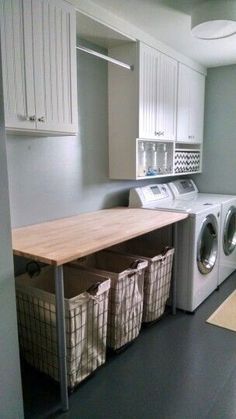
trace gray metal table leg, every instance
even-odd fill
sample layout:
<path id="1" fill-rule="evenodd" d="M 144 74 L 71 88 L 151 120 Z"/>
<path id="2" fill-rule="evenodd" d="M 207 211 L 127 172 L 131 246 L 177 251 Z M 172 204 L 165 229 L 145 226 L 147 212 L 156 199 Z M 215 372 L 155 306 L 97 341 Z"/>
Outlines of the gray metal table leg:
<path id="1" fill-rule="evenodd" d="M 67 384 L 67 374 L 66 351 L 66 339 L 65 318 L 64 295 L 64 287 L 63 270 L 63 266 L 59 266 L 54 269 L 55 288 L 56 292 L 56 319 L 57 333 L 58 355 L 59 370 L 60 382 L 61 400 L 62 406 L 62 410 L 65 411 L 69 410 L 69 406 Z"/>
<path id="2" fill-rule="evenodd" d="M 175 249 L 175 252 L 173 262 L 172 281 L 172 314 L 175 315 L 176 315 L 176 246 L 177 228 L 177 223 L 176 223 L 172 225 L 172 244 Z"/>

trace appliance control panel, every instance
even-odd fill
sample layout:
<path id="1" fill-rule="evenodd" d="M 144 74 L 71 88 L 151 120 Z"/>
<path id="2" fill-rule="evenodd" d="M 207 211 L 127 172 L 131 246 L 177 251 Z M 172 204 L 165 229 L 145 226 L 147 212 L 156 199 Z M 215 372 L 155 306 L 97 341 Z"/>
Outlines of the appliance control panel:
<path id="1" fill-rule="evenodd" d="M 185 198 L 190 198 L 191 196 L 195 196 L 198 192 L 198 190 L 195 184 L 192 179 L 179 179 L 169 183 L 168 185 L 170 188 L 173 194 L 175 199 L 182 198 L 187 197 Z"/>
<path id="2" fill-rule="evenodd" d="M 149 205 L 147 204 L 152 204 L 155 202 L 159 202 L 162 200 L 168 200 L 172 199 L 172 195 L 170 190 L 167 184 L 152 184 L 154 185 L 143 186 L 145 187 L 134 188 L 130 190 L 129 199 L 129 206 L 132 207 L 141 207 Z"/>

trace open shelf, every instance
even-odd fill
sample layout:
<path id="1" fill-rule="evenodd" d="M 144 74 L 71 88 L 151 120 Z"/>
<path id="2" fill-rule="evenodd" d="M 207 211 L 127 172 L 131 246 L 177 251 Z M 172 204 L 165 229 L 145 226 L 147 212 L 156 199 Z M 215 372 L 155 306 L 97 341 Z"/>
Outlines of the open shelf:
<path id="1" fill-rule="evenodd" d="M 119 31 L 112 28 L 107 25 L 105 25 L 94 18 L 92 18 L 81 12 L 76 12 L 76 27 L 77 37 L 81 39 L 85 40 L 90 43 L 94 44 L 105 49 L 107 49 L 125 44 L 128 42 L 136 42 L 136 39 L 128 36 Z"/>
<path id="2" fill-rule="evenodd" d="M 165 141 L 157 141 L 143 140 L 137 139 L 136 153 L 137 157 L 136 161 L 137 165 L 137 169 L 136 170 L 138 179 L 145 179 L 159 177 L 164 177 L 168 176 L 173 175 L 173 166 L 174 144 L 173 142 Z"/>

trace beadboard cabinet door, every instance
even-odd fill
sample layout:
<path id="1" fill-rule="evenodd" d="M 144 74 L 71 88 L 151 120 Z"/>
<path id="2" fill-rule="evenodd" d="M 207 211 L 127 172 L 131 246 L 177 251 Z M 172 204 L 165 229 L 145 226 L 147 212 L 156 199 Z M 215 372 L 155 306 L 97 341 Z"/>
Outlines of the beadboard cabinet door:
<path id="1" fill-rule="evenodd" d="M 201 143 L 203 140 L 204 108 L 205 88 L 205 76 L 180 63 L 179 66 L 178 91 L 178 102 L 177 135 L 177 141 L 189 143 Z"/>
<path id="2" fill-rule="evenodd" d="M 157 98 L 159 95 L 158 77 L 158 73 L 160 65 L 160 53 L 154 49 L 141 43 L 140 48 L 139 79 L 139 138 L 145 138 L 149 139 L 156 138 L 156 129 L 157 107 Z"/>
<path id="3" fill-rule="evenodd" d="M 159 94 L 157 104 L 157 109 L 156 130 L 157 138 L 168 140 L 176 140 L 176 119 L 177 97 L 177 68 L 178 64 L 177 61 L 161 53 L 160 65 L 159 78 L 158 82 L 160 87 L 159 88 Z"/>
<path id="4" fill-rule="evenodd" d="M 77 126 L 77 117 L 76 94 L 77 90 L 76 81 L 76 58 L 75 37 L 76 27 L 75 14 L 73 9 L 68 3 L 58 0 L 32 0 L 33 38 L 34 41 L 33 48 L 35 83 L 36 115 L 36 129 L 57 132 L 76 132 Z"/>
<path id="5" fill-rule="evenodd" d="M 76 20 L 74 8 L 64 0 L 1 0 L 1 31 L 4 95 L 6 122 L 6 129 L 17 132 L 30 132 L 48 135 L 67 135 L 75 134 L 77 130 L 77 89 L 76 66 Z"/>
<path id="6" fill-rule="evenodd" d="M 6 128 L 13 129 L 34 129 L 35 125 L 35 107 L 34 84 L 32 49 L 32 24 L 31 20 L 32 8 L 31 0 L 0 0 L 0 12 L 2 55 L 3 79 L 5 114 L 5 120 Z M 24 58 L 28 57 L 26 62 Z"/>
<path id="7" fill-rule="evenodd" d="M 177 72 L 177 61 L 142 43 L 140 46 L 140 79 L 139 102 L 139 138 L 169 140 L 174 140 L 176 136 L 176 128 Z"/>

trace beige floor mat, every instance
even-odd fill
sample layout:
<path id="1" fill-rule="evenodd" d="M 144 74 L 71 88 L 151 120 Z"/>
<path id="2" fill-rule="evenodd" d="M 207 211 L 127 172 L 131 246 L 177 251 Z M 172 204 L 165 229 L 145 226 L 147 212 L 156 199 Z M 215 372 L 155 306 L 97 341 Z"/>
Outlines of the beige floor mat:
<path id="1" fill-rule="evenodd" d="M 221 327 L 234 331 L 236 331 L 236 289 L 218 308 L 207 320 L 207 324 L 208 323 Z"/>

